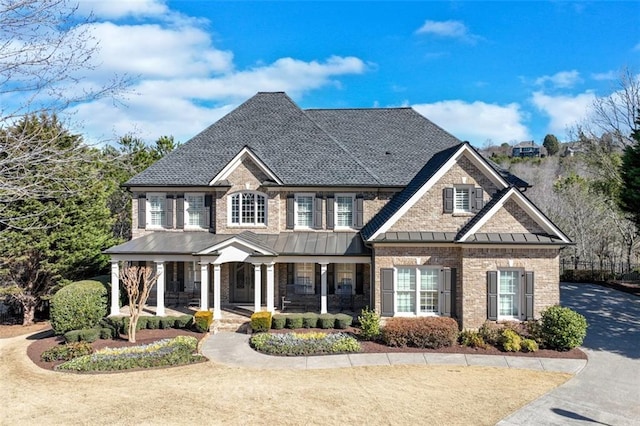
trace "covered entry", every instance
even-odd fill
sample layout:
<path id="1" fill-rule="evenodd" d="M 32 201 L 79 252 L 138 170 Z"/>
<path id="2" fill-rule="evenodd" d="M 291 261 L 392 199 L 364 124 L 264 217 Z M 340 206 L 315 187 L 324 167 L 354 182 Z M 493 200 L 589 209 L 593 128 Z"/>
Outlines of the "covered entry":
<path id="1" fill-rule="evenodd" d="M 264 266 L 260 264 L 254 264 L 242 262 L 231 262 L 229 265 L 229 284 L 230 288 L 229 295 L 229 302 L 239 304 L 250 303 L 254 303 L 256 294 L 261 294 L 260 304 L 265 303 L 266 285 L 266 272 Z M 260 287 L 259 293 L 257 293 L 255 288 L 256 284 L 256 278 L 258 278 Z M 260 269 L 259 276 L 256 272 L 256 268 Z"/>

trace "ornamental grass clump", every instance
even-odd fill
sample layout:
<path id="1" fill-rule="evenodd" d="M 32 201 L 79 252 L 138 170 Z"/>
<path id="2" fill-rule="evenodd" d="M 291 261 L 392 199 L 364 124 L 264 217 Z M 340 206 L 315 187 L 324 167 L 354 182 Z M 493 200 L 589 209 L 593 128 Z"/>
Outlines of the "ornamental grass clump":
<path id="1" fill-rule="evenodd" d="M 252 336 L 250 342 L 252 347 L 256 350 L 260 352 L 272 355 L 295 356 L 346 353 L 360 352 L 360 346 L 356 339 L 349 335 L 344 333 L 319 333 L 297 333 L 275 334 L 262 333 Z"/>
<path id="2" fill-rule="evenodd" d="M 195 354 L 198 342 L 196 338 L 189 336 L 178 336 L 172 339 L 165 339 L 146 345 L 117 348 L 106 348 L 89 355 L 78 357 L 58 366 L 56 369 L 82 372 L 95 371 L 113 371 L 137 368 L 148 368 L 181 365 L 188 364 L 205 360 L 201 355 Z"/>

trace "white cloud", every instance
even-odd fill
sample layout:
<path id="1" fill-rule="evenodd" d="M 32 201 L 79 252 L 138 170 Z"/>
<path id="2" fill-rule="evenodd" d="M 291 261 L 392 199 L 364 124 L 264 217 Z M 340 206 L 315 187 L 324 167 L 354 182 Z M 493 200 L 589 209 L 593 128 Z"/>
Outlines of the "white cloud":
<path id="1" fill-rule="evenodd" d="M 114 19 L 132 16 L 136 17 L 143 16 L 147 17 L 152 16 L 160 16 L 168 14 L 169 10 L 164 1 L 160 0 L 111 0 L 107 1 L 103 0 L 81 0 L 78 4 L 79 12 L 87 15 L 92 14 L 97 18 Z"/>
<path id="2" fill-rule="evenodd" d="M 585 119 L 589 108 L 592 104 L 595 98 L 593 92 L 586 92 L 576 95 L 558 95 L 556 96 L 548 95 L 541 91 L 533 92 L 531 100 L 534 105 L 542 112 L 549 116 L 550 120 L 548 127 L 548 132 L 556 134 L 564 134 L 568 129 L 581 122 Z"/>
<path id="3" fill-rule="evenodd" d="M 571 88 L 576 84 L 581 82 L 582 80 L 578 71 L 576 70 L 569 71 L 565 71 L 559 72 L 551 76 L 547 75 L 540 77 L 535 80 L 535 84 L 541 86 L 547 83 L 551 84 L 556 88 Z"/>
<path id="4" fill-rule="evenodd" d="M 607 71 L 609 72 L 599 73 L 592 73 L 591 76 L 592 79 L 598 81 L 608 81 L 615 80 L 620 77 L 620 73 L 615 71 Z"/>
<path id="5" fill-rule="evenodd" d="M 438 21 L 426 20 L 424 24 L 415 32 L 418 34 L 426 34 L 438 36 L 440 37 L 460 39 L 469 42 L 475 42 L 481 38 L 470 33 L 467 27 L 463 22 L 454 20 Z"/>
<path id="6" fill-rule="evenodd" d="M 489 140 L 497 144 L 514 140 L 526 140 L 531 139 L 529 131 L 522 123 L 524 115 L 517 103 L 505 105 L 490 104 L 479 101 L 469 103 L 459 100 L 449 100 L 428 104 L 416 104 L 411 106 L 417 111 L 461 140 L 467 140 L 478 147 Z"/>

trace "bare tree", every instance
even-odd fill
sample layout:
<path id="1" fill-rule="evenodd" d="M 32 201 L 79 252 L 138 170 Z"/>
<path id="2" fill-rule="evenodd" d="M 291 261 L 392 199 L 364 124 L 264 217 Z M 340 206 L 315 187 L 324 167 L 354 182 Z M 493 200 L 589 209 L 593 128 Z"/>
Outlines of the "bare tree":
<path id="1" fill-rule="evenodd" d="M 128 265 L 123 268 L 120 275 L 120 278 L 127 292 L 129 303 L 130 318 L 128 328 L 128 338 L 129 342 L 135 342 L 135 335 L 137 323 L 140 316 L 149 296 L 151 289 L 158 279 L 158 275 L 154 273 L 153 269 L 148 267 L 130 266 Z"/>

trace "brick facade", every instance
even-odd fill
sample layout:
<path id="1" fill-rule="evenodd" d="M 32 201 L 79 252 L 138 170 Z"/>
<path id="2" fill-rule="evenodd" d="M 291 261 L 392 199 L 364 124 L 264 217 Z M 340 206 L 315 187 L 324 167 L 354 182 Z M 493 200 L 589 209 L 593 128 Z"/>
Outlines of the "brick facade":
<path id="1" fill-rule="evenodd" d="M 496 212 L 477 232 L 480 233 L 496 233 L 500 232 L 515 233 L 543 233 L 546 231 L 536 222 L 513 200 L 508 200 L 501 209 Z"/>

